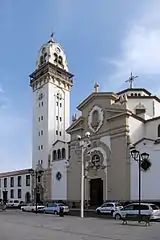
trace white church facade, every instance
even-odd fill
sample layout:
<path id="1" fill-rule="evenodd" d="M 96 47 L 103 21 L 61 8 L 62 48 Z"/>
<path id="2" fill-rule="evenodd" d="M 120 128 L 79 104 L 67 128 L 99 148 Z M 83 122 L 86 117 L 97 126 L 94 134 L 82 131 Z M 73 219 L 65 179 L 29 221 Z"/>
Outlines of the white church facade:
<path id="1" fill-rule="evenodd" d="M 145 89 L 141 88 L 134 88 L 132 84 L 129 88 L 117 93 L 111 92 L 100 92 L 97 83 L 93 92 L 78 105 L 79 117 L 74 116 L 70 125 L 70 95 L 73 84 L 73 74 L 69 72 L 67 60 L 64 50 L 61 45 L 55 42 L 52 35 L 50 40 L 40 48 L 35 71 L 30 74 L 30 85 L 32 89 L 33 99 L 33 125 L 32 148 L 32 167 L 35 171 L 39 165 L 44 169 L 43 174 L 38 179 L 37 191 L 35 188 L 35 177 L 33 180 L 32 199 L 35 199 L 35 192 L 39 192 L 41 202 L 42 201 L 54 200 L 65 201 L 79 205 L 81 193 L 81 153 L 77 136 L 80 135 L 85 141 L 85 133 L 90 132 L 90 146 L 85 150 L 84 155 L 85 177 L 84 183 L 85 199 L 91 205 L 97 205 L 107 200 L 112 200 L 127 201 L 138 200 L 138 164 L 130 157 L 130 146 L 133 145 L 141 152 L 147 152 L 152 164 L 150 169 L 146 172 L 142 172 L 142 199 L 146 201 L 153 201 L 160 202 L 160 191 L 156 186 L 159 179 L 160 159 L 160 99 Z"/>

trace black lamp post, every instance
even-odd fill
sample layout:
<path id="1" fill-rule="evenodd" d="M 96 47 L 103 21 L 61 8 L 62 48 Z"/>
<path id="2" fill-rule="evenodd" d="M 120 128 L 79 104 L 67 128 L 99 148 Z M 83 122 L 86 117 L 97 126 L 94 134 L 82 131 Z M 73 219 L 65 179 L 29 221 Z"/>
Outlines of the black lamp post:
<path id="1" fill-rule="evenodd" d="M 31 169 L 30 172 L 32 176 L 35 176 L 35 197 L 36 211 L 36 215 L 38 213 L 37 204 L 38 204 L 37 199 L 37 194 L 38 180 L 39 175 L 41 177 L 44 172 L 44 171 L 40 164 L 38 164 L 36 169 L 35 170 Z"/>
<path id="2" fill-rule="evenodd" d="M 137 162 L 138 162 L 138 171 L 139 179 L 138 183 L 139 189 L 138 200 L 139 206 L 138 210 L 139 220 L 140 222 L 141 213 L 140 209 L 141 201 L 141 170 L 146 171 L 151 167 L 151 162 L 149 160 L 149 154 L 145 152 L 143 153 L 141 153 L 134 148 L 132 148 L 131 151 L 131 155 L 133 159 Z"/>

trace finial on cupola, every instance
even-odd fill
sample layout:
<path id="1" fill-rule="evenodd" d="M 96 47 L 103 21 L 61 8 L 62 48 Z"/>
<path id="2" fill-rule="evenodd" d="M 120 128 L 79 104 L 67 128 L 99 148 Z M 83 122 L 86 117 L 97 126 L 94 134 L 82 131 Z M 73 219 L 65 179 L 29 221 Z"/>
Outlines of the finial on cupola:
<path id="1" fill-rule="evenodd" d="M 55 33 L 53 31 L 50 36 L 50 40 L 48 41 L 54 43 L 54 37 Z"/>
<path id="2" fill-rule="evenodd" d="M 99 87 L 100 85 L 96 82 L 94 86 L 94 87 L 96 94 L 99 90 Z"/>

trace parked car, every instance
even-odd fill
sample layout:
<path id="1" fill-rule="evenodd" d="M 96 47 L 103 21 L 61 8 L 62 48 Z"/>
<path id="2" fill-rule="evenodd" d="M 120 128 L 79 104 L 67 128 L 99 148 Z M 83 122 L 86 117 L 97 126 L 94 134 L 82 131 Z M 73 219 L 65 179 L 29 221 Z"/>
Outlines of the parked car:
<path id="1" fill-rule="evenodd" d="M 66 205 L 62 203 L 48 203 L 46 207 L 44 209 L 44 213 L 46 213 L 59 214 L 61 206 L 63 209 L 64 214 L 69 213 L 69 207 Z"/>
<path id="2" fill-rule="evenodd" d="M 32 204 L 28 204 L 26 205 L 21 207 L 21 210 L 25 212 L 36 212 L 36 205 L 31 203 Z M 37 205 L 37 211 L 40 212 L 44 212 L 44 206 L 42 205 Z"/>
<path id="3" fill-rule="evenodd" d="M 160 209 L 157 205 L 149 203 L 141 203 L 140 207 L 141 213 L 142 214 L 146 215 L 150 215 L 151 213 L 151 219 L 160 219 Z M 121 219 L 123 215 L 128 214 L 126 213 L 131 214 L 138 214 L 139 210 L 139 203 L 134 203 L 130 204 L 126 206 L 122 209 L 118 209 L 113 213 L 113 217 L 116 219 Z"/>
<path id="4" fill-rule="evenodd" d="M 120 203 L 114 202 L 108 202 L 101 205 L 101 206 L 96 209 L 96 213 L 99 214 L 108 214 L 113 215 L 114 212 L 119 209 L 123 209 L 123 207 Z"/>
<path id="5" fill-rule="evenodd" d="M 18 200 L 10 200 L 6 203 L 6 207 L 9 208 L 18 208 L 20 203 L 20 201 Z"/>

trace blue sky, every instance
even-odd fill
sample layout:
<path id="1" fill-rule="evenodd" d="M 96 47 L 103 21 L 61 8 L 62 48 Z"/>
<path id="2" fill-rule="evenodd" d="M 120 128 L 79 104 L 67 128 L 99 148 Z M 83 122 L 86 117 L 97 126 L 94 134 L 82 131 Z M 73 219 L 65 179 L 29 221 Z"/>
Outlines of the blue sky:
<path id="1" fill-rule="evenodd" d="M 71 93 L 71 114 L 75 112 L 77 106 L 86 96 L 92 92 L 95 81 L 99 82 L 101 91 L 118 91 L 129 86 L 125 82 L 132 70 L 134 74 L 139 75 L 136 85 L 138 87 L 144 87 L 159 95 L 160 91 L 159 79 L 160 75 L 160 4 L 159 0 L 93 0 L 33 0 L 24 1 L 20 0 L 9 0 L 0 2 L 0 43 L 1 47 L 0 68 L 0 157 L 0 171 L 5 171 L 23 168 L 31 166 L 32 114 L 32 92 L 29 86 L 29 75 L 35 68 L 38 51 L 42 44 L 48 41 L 51 32 L 55 31 L 55 40 L 61 43 L 65 50 L 67 56 L 70 72 L 75 73 L 74 86 Z"/>

